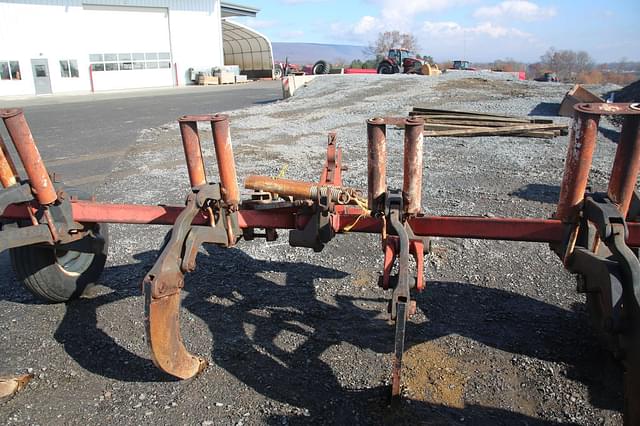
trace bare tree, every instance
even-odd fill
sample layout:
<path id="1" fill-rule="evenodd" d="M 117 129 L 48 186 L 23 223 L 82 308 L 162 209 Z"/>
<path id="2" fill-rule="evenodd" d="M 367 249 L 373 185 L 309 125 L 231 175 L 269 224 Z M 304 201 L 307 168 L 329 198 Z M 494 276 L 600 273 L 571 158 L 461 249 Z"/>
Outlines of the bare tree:
<path id="1" fill-rule="evenodd" d="M 369 45 L 368 49 L 368 53 L 378 56 L 386 56 L 389 50 L 393 48 L 403 48 L 408 50 L 415 51 L 418 46 L 417 38 L 413 34 L 405 33 L 401 33 L 397 31 L 387 31 L 379 33 L 375 42 Z"/>
<path id="2" fill-rule="evenodd" d="M 591 71 L 594 67 L 594 61 L 587 52 L 583 51 L 576 52 L 571 50 L 561 50 L 559 51 L 552 47 L 541 57 L 541 64 L 549 70 L 555 72 L 561 81 L 571 82 L 575 81 L 578 75 Z"/>

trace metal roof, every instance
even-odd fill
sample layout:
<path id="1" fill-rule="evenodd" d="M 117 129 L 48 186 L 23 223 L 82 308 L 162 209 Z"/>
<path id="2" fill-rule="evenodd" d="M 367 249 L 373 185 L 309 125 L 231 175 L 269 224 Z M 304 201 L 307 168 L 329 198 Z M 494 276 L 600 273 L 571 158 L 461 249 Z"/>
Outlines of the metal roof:
<path id="1" fill-rule="evenodd" d="M 243 5 L 227 2 L 221 2 L 221 11 L 222 17 L 243 16 L 255 17 L 260 10 L 256 8 L 249 6 Z"/>
<path id="2" fill-rule="evenodd" d="M 223 19 L 222 24 L 223 44 L 225 65 L 238 65 L 243 73 L 263 71 L 270 77 L 274 66 L 272 48 L 271 43 L 267 37 L 250 28 L 238 23 Z"/>

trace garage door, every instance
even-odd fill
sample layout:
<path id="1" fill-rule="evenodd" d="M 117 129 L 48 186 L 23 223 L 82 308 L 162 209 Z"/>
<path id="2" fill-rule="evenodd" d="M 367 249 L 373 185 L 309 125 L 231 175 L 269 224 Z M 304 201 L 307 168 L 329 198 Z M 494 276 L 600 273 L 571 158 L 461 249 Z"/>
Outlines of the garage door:
<path id="1" fill-rule="evenodd" d="M 169 34 L 168 9 L 161 8 L 91 6 L 85 5 L 83 9 L 87 49 L 90 53 L 89 60 L 91 65 L 94 90 L 106 90 L 168 86 L 173 85 L 173 77 Z"/>

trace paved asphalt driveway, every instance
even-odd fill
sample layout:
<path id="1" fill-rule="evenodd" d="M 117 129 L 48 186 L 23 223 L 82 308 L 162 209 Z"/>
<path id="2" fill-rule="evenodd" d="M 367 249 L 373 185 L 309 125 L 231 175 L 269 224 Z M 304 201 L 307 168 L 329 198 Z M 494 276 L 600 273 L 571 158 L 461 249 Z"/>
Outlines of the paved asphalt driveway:
<path id="1" fill-rule="evenodd" d="M 157 127 L 172 121 L 182 115 L 227 111 L 261 103 L 273 102 L 281 98 L 281 86 L 279 81 L 261 81 L 241 85 L 205 86 L 163 89 L 75 96 L 58 96 L 33 98 L 26 100 L 5 100 L 0 97 L 0 108 L 19 107 L 24 109 L 26 117 L 49 172 L 56 172 L 67 185 L 76 186 L 92 193 L 104 181 L 118 161 L 135 142 L 138 135 L 143 129 Z M 0 275 L 11 273 L 8 253 L 0 253 Z M 17 161 L 18 157 L 12 147 L 4 126 L 0 124 L 0 133 Z"/>
<path id="2" fill-rule="evenodd" d="M 141 130 L 166 124 L 185 114 L 200 114 L 232 110 L 258 103 L 268 103 L 281 98 L 281 87 L 279 81 L 261 81 L 240 85 L 206 86 L 161 89 L 114 93 L 101 93 L 92 95 L 40 97 L 27 100 L 3 100 L 0 96 L 0 108 L 22 107 L 48 169 L 60 175 L 65 183 L 91 191 L 103 182 L 117 160 L 123 156 L 134 142 Z M 5 127 L 0 126 L 0 134 L 10 146 Z"/>

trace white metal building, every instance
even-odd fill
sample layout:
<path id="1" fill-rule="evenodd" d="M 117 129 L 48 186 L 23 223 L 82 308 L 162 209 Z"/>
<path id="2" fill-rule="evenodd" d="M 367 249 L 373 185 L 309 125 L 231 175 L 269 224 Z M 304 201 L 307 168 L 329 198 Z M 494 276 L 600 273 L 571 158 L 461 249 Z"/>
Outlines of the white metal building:
<path id="1" fill-rule="evenodd" d="M 0 96 L 25 95 L 72 92 L 81 92 L 182 85 L 191 84 L 191 70 L 211 72 L 212 68 L 224 66 L 222 16 L 255 16 L 258 10 L 250 7 L 210 0 L 0 0 Z"/>

